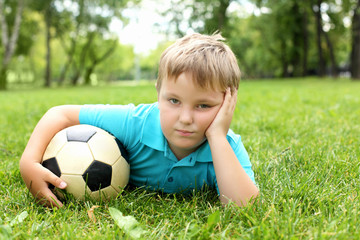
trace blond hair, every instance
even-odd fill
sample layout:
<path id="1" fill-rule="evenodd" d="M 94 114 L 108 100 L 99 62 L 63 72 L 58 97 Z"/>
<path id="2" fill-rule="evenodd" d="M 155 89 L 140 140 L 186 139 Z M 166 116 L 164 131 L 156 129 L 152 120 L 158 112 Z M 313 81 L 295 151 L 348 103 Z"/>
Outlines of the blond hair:
<path id="1" fill-rule="evenodd" d="M 233 90 L 238 88 L 241 74 L 234 54 L 231 50 L 223 41 L 225 40 L 220 34 L 216 33 L 210 36 L 195 33 L 179 39 L 164 51 L 160 59 L 158 77 L 156 87 L 159 92 L 160 90 L 162 81 L 171 79 L 176 80 L 181 73 L 188 72 L 192 74 L 195 84 L 203 88 L 208 89 L 224 91 L 229 87 Z"/>

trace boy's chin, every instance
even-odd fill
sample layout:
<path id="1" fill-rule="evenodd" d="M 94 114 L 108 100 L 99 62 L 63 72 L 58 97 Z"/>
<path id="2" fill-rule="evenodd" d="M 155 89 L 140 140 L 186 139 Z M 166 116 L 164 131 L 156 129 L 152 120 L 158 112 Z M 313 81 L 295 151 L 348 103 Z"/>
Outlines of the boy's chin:
<path id="1" fill-rule="evenodd" d="M 205 143 L 207 139 L 205 138 L 200 141 L 195 143 L 190 143 L 186 144 L 185 142 L 171 143 L 168 142 L 170 148 L 176 156 L 180 155 L 183 157 L 184 157 L 194 152 L 201 146 Z"/>

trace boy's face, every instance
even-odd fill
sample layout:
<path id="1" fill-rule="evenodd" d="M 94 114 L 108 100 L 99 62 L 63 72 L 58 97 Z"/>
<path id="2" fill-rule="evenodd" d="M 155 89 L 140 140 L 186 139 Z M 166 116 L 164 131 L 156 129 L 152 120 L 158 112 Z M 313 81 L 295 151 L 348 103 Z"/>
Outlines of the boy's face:
<path id="1" fill-rule="evenodd" d="M 205 140 L 205 132 L 212 122 L 221 107 L 224 97 L 224 92 L 208 89 L 204 89 L 194 84 L 191 73 L 186 72 L 179 75 L 176 81 L 173 79 L 163 81 L 158 96 L 161 127 L 171 149 L 177 158 L 181 159 L 197 149 Z"/>

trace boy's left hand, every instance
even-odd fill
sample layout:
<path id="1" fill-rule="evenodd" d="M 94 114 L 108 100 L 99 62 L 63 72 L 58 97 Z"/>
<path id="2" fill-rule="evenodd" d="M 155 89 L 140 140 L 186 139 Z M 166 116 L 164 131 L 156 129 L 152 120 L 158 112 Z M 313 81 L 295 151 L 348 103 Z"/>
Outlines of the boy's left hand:
<path id="1" fill-rule="evenodd" d="M 237 99 L 237 90 L 235 89 L 232 94 L 230 88 L 228 88 L 224 94 L 224 99 L 223 103 L 214 119 L 206 131 L 205 134 L 208 139 L 212 137 L 226 136 L 230 127 L 230 126 L 236 105 Z"/>

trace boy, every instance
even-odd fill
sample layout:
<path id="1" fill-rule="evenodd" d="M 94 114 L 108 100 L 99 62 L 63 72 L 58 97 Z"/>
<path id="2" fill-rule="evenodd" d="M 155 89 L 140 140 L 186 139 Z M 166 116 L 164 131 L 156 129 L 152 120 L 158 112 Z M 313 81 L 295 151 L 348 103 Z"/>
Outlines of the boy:
<path id="1" fill-rule="evenodd" d="M 61 208 L 62 204 L 48 188 L 49 183 L 64 190 L 67 184 L 40 164 L 42 156 L 49 142 L 57 132 L 67 127 L 78 124 L 89 124 L 105 129 L 121 141 L 128 152 L 131 171 L 130 182 L 136 186 L 145 186 L 153 190 L 159 190 L 170 193 L 200 189 L 204 184 L 217 189 L 222 203 L 232 201 L 241 206 L 245 205 L 259 194 L 255 184 L 250 162 L 239 135 L 234 134 L 229 128 L 236 104 L 240 73 L 235 56 L 228 46 L 222 42 L 223 38 L 218 34 L 211 36 L 193 34 L 180 39 L 163 52 L 160 60 L 157 84 L 158 102 L 153 104 L 130 105 L 124 106 L 110 105 L 60 106 L 51 108 L 41 119 L 35 128 L 20 160 L 20 170 L 23 178 L 31 193 L 43 204 L 50 207 L 57 206 Z"/>

